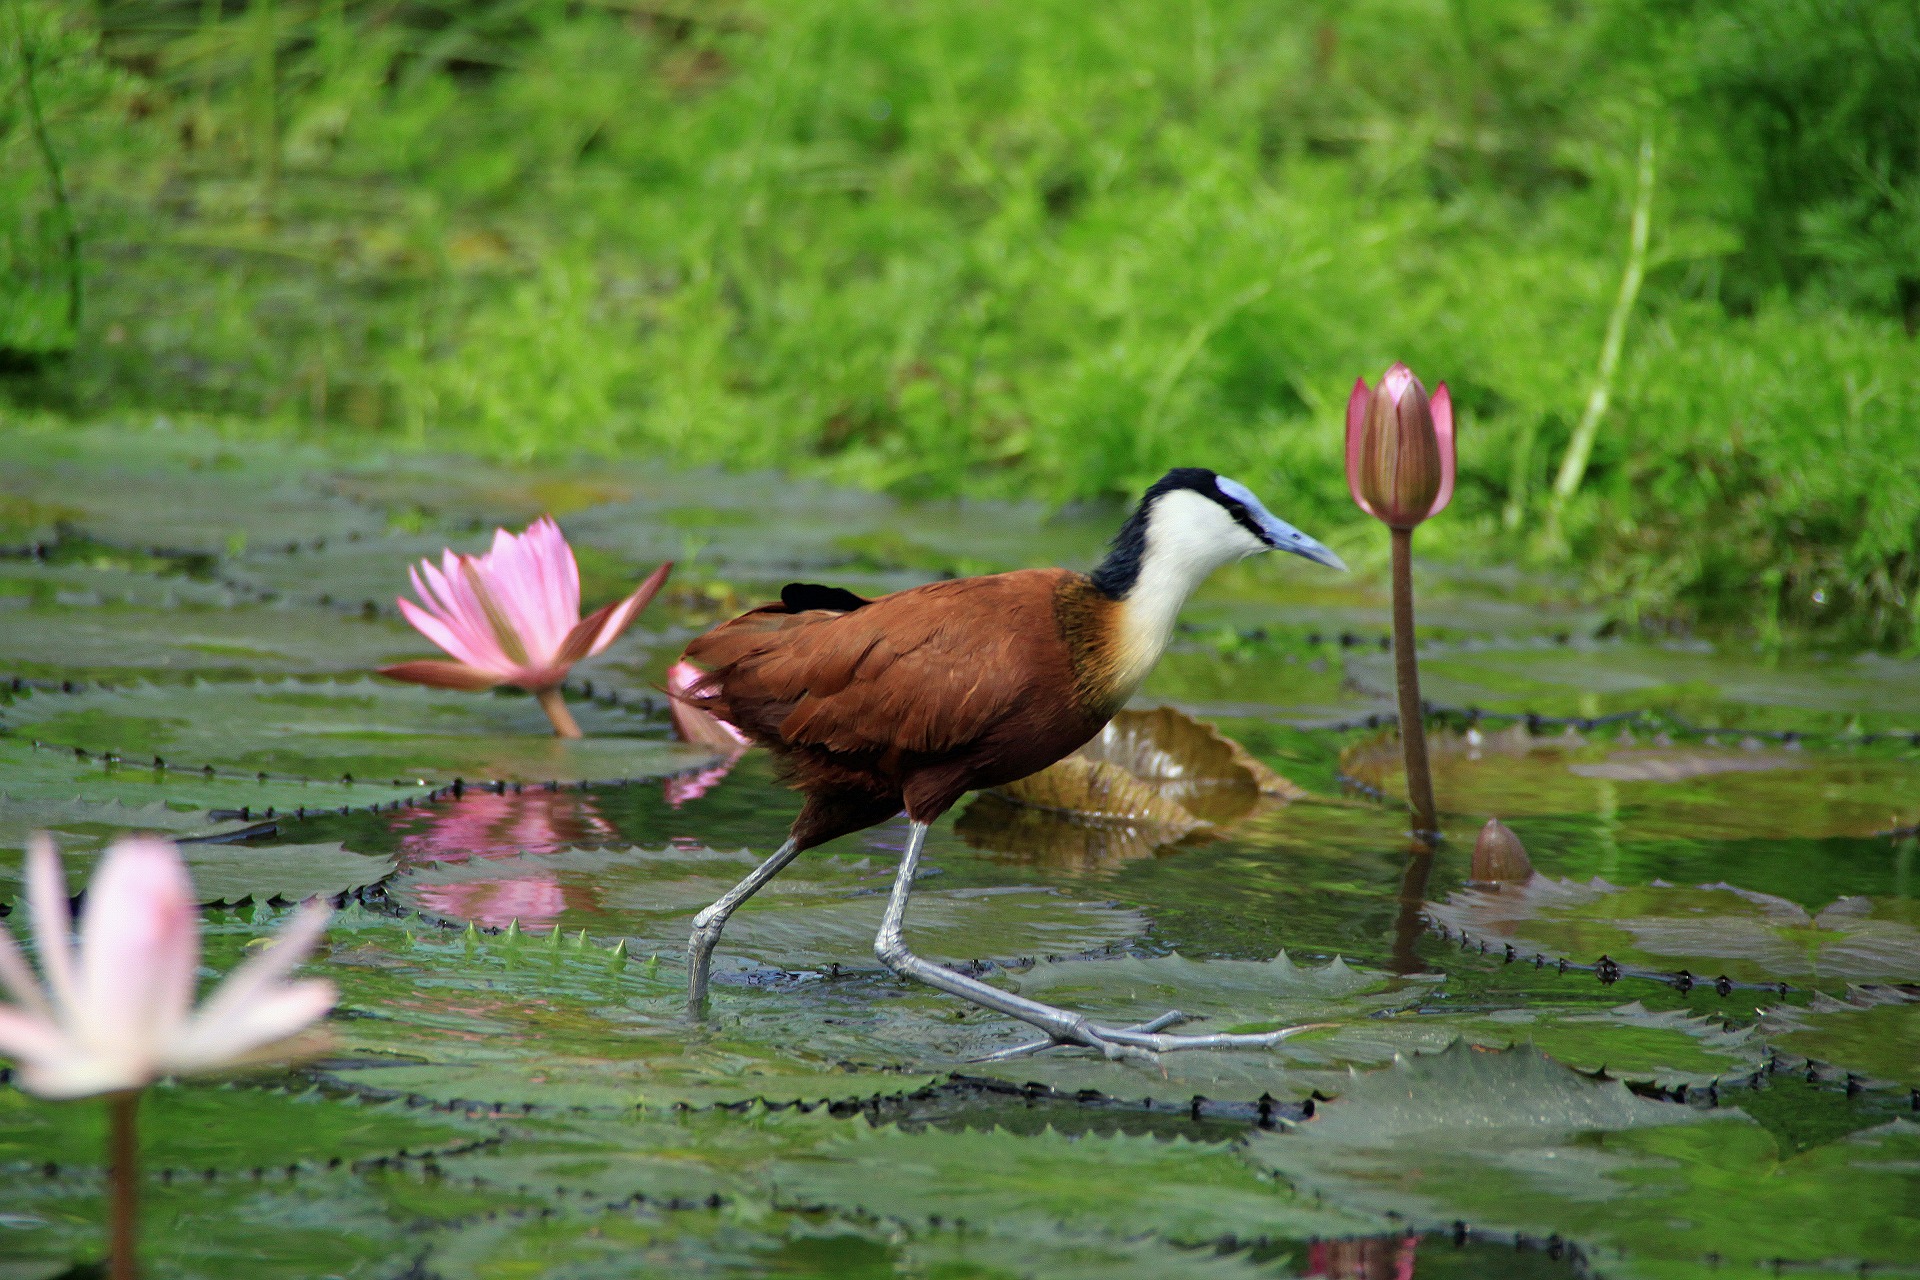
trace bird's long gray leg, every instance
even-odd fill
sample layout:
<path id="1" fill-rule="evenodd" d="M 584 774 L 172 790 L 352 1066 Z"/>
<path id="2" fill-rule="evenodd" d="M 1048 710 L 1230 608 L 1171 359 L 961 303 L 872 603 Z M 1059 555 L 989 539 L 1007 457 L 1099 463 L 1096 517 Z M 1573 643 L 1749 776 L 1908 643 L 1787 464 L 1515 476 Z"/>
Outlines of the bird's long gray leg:
<path id="1" fill-rule="evenodd" d="M 780 848 L 719 899 L 696 915 L 688 944 L 688 972 L 689 1010 L 696 1018 L 704 1012 L 707 998 L 711 957 L 728 919 L 735 910 L 783 869 L 799 852 L 797 841 L 790 837 Z"/>
<path id="2" fill-rule="evenodd" d="M 1052 1044 L 1074 1044 L 1098 1049 L 1110 1058 L 1127 1057 L 1151 1061 L 1154 1053 L 1183 1049 L 1265 1047 L 1307 1028 L 1291 1028 L 1256 1034 L 1171 1035 L 1159 1031 L 1179 1017 L 1166 1015 L 1137 1027 L 1111 1028 L 1094 1024 L 1082 1015 L 996 988 L 913 954 L 906 946 L 902 932 L 907 904 L 928 830 L 927 824 L 914 822 L 875 944 L 876 956 L 893 971 L 989 1009 L 1024 1021 L 1044 1031 Z"/>

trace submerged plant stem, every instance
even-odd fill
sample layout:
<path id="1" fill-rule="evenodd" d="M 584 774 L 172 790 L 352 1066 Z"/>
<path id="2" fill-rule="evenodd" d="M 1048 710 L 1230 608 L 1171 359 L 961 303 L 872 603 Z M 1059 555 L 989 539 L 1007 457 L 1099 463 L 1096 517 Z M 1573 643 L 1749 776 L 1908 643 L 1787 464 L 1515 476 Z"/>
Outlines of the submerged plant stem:
<path id="1" fill-rule="evenodd" d="M 137 1113 L 142 1091 L 135 1089 L 108 1094 L 110 1209 L 109 1280 L 135 1280 L 137 1273 L 138 1160 Z"/>
<path id="2" fill-rule="evenodd" d="M 1439 832 L 1431 781 L 1420 696 L 1414 634 L 1413 594 L 1411 576 L 1411 528 L 1391 528 L 1393 635 L 1400 731 L 1403 745 L 1409 802 L 1413 812 L 1416 837 L 1431 841 Z"/>
<path id="3" fill-rule="evenodd" d="M 584 735 L 566 705 L 564 696 L 558 686 L 536 691 L 537 701 L 552 723 L 556 736 L 566 739 L 578 739 Z"/>

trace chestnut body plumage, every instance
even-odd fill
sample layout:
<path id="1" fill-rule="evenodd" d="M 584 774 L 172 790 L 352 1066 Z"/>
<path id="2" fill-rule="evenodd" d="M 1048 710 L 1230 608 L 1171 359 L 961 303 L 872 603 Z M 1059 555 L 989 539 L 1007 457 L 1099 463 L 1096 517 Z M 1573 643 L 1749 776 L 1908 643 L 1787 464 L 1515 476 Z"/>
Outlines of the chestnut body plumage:
<path id="1" fill-rule="evenodd" d="M 685 697 L 776 753 L 805 802 L 786 843 L 745 881 L 697 917 L 689 948 L 691 1002 L 704 1004 L 710 954 L 731 911 L 805 849 L 907 812 L 913 827 L 875 952 L 894 970 L 1033 1023 L 1049 1036 L 1028 1049 L 1073 1042 L 1120 1053 L 1271 1041 L 1278 1032 L 1254 1037 L 1163 1035 L 1168 1017 L 1137 1028 L 1107 1028 L 966 978 L 910 954 L 901 936 L 907 897 L 927 827 L 970 790 L 1001 785 L 1045 768 L 1090 740 L 1128 699 L 1163 651 L 1186 595 L 1216 566 L 1263 550 L 1284 549 L 1341 568 L 1331 551 L 1268 514 L 1248 489 L 1208 471 L 1182 468 L 1152 486 L 1096 571 L 1028 570 L 930 584 L 870 601 L 837 588 L 792 583 L 777 603 L 760 606 L 694 640 L 683 656 L 706 673 Z"/>

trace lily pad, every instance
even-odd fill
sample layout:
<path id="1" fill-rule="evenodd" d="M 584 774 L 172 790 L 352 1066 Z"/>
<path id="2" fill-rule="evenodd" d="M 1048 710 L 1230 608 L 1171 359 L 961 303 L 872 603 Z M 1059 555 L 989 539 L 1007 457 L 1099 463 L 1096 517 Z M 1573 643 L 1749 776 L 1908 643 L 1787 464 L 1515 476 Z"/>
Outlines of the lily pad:
<path id="1" fill-rule="evenodd" d="M 132 606 L 174 608 L 185 606 L 230 607 L 247 599 L 247 593 L 225 583 L 173 573 L 152 572 L 84 559 L 50 560 L 24 559 L 0 559 L 0 609 L 14 610 L 29 607 Z"/>
<path id="2" fill-rule="evenodd" d="M 768 1174 L 789 1204 L 845 1206 L 912 1225 L 956 1220 L 988 1232 L 1034 1232 L 1057 1226 L 1070 1232 L 1127 1238 L 1147 1232 L 1175 1242 L 1242 1241 L 1313 1235 L 1350 1235 L 1385 1230 L 1389 1224 L 1374 1216 L 1339 1212 L 1263 1177 L 1241 1160 L 1231 1144 L 1125 1135 L 1071 1137 L 1049 1130 L 1024 1137 L 1001 1130 L 907 1131 L 889 1127 L 849 1127 L 807 1155 L 778 1162 Z"/>
<path id="3" fill-rule="evenodd" d="M 369 1157 L 465 1146 L 497 1134 L 500 1126 L 395 1103 L 371 1104 L 355 1098 L 326 1098 L 317 1090 L 290 1093 L 279 1089 L 163 1083 L 146 1090 L 141 1099 L 142 1163 L 149 1179 L 168 1171 L 243 1173 L 265 1166 L 283 1174 L 290 1164 L 315 1172 L 334 1160 L 349 1162 Z M 105 1168 L 106 1108 L 97 1101 L 45 1102 L 0 1085 L 0 1169 L 19 1169 L 52 1163 L 66 1170 Z"/>
<path id="4" fill-rule="evenodd" d="M 1867 653 L 1845 661 L 1786 658 L 1765 664 L 1703 644 L 1662 644 L 1633 641 L 1579 641 L 1567 644 L 1484 642 L 1424 647 L 1420 657 L 1422 693 L 1439 705 L 1525 713 L 1593 717 L 1617 712 L 1662 710 L 1693 723 L 1767 730 L 1841 730 L 1857 718 L 1862 728 L 1910 731 L 1920 726 L 1920 663 Z M 1390 698 L 1394 688 L 1391 656 L 1375 653 L 1350 657 L 1347 674 L 1361 688 Z"/>
<path id="5" fill-rule="evenodd" d="M 834 1277 L 838 1280 L 877 1280 L 897 1276 L 965 1277 L 972 1280 L 1165 1280 L 1255 1280 L 1275 1274 L 1271 1266 L 1242 1256 L 1174 1245 L 1151 1238 L 1123 1239 L 1062 1234 L 1005 1236 L 950 1229 L 921 1231 L 908 1236 L 886 1225 L 833 1216 L 757 1210 L 751 1213 L 623 1206 L 613 1212 L 581 1212 L 476 1223 L 435 1242 L 429 1265 L 443 1280 L 506 1280 L 533 1273 L 573 1280 L 630 1280 L 638 1257 L 659 1275 Z"/>
<path id="6" fill-rule="evenodd" d="M 1462 1220 L 1474 1228 L 1558 1237 L 1582 1249 L 1594 1269 L 1630 1278 L 1694 1274 L 1705 1264 L 1730 1269 L 1782 1262 L 1845 1266 L 1905 1263 L 1920 1253 L 1920 1222 L 1906 1210 L 1920 1185 L 1920 1126 L 1898 1121 L 1785 1158 L 1770 1133 L 1735 1110 L 1709 1112 L 1634 1097 L 1621 1084 L 1585 1078 L 1526 1049 L 1495 1053 L 1461 1046 L 1440 1055 L 1413 1058 L 1357 1079 L 1341 1098 L 1290 1133 L 1254 1136 L 1248 1154 L 1304 1190 L 1322 1194 L 1345 1206 L 1400 1214 L 1411 1226 L 1434 1229 Z"/>
<path id="7" fill-rule="evenodd" d="M 1498 732 L 1429 735 L 1436 796 L 1445 810 L 1511 819 L 1536 815 L 1606 813 L 1615 841 L 1771 839 L 1869 836 L 1920 821 L 1920 756 L 1891 758 L 1773 747 L 1624 745 L 1601 733 L 1532 735 L 1519 724 Z M 1342 756 L 1348 774 L 1391 795 L 1404 793 L 1398 738 L 1380 737 L 1357 745 Z"/>
<path id="8" fill-rule="evenodd" d="M 361 673 L 420 653 L 425 641 L 398 622 L 347 617 L 321 609 L 254 606 L 219 609 L 36 608 L 6 611 L 0 633 L 0 673 L 36 678 L 90 678 L 185 675 L 256 676 L 260 675 Z"/>
<path id="9" fill-rule="evenodd" d="M 1637 1001 L 1609 1009 L 1534 1005 L 1473 1015 L 1421 1010 L 1392 1011 L 1366 1020 L 1346 1023 L 1332 1032 L 1287 1042 L 1288 1056 L 1306 1065 L 1373 1065 L 1389 1063 L 1399 1054 L 1438 1053 L 1457 1040 L 1480 1047 L 1499 1048 L 1528 1044 L 1555 1060 L 1585 1072 L 1603 1071 L 1620 1080 L 1654 1083 L 1666 1088 L 1706 1084 L 1723 1077 L 1751 1072 L 1764 1062 L 1764 1043 L 1751 1027 L 1731 1031 L 1719 1022 L 1678 1011 L 1652 1013 Z"/>
<path id="10" fill-rule="evenodd" d="M 131 809 L 161 804 L 187 815 L 197 815 L 209 829 L 230 821 L 296 820 L 310 813 L 336 813 L 395 804 L 424 794 L 419 785 L 399 789 L 371 782 L 356 784 L 283 778 L 208 776 L 198 769 L 156 767 L 150 758 L 136 757 L 130 761 L 92 755 L 78 756 L 70 748 L 35 745 L 18 737 L 0 736 L 0 788 L 14 805 L 57 806 L 76 801 L 97 804 L 116 802 Z M 16 832 L 29 818 L 23 818 L 9 825 Z"/>
<path id="11" fill-rule="evenodd" d="M 399 900 L 432 915 L 499 928 L 518 918 L 522 928 L 584 930 L 601 939 L 624 938 L 636 954 L 683 951 L 693 915 L 718 898 L 756 866 L 760 858 L 745 851 L 726 853 L 677 845 L 661 850 L 570 850 L 555 854 L 436 863 L 410 870 L 391 889 Z M 729 923 L 715 958 L 716 974 L 737 971 L 743 961 L 790 971 L 828 967 L 879 968 L 872 949 L 895 868 L 837 857 L 809 857 L 796 862 L 740 908 Z M 1009 959 L 1080 952 L 1122 941 L 1146 930 L 1145 918 L 1128 909 L 1076 900 L 1043 886 L 941 889 L 917 888 L 907 915 L 907 937 L 919 953 L 941 960 Z"/>
<path id="12" fill-rule="evenodd" d="M 1920 989 L 1879 986 L 1859 986 L 1850 988 L 1844 1000 L 1818 993 L 1806 1008 L 1783 1006 L 1767 1011 L 1759 1025 L 1759 1031 L 1774 1048 L 1844 1069 L 1872 1081 L 1899 1084 L 1920 1090 Z"/>
<path id="13" fill-rule="evenodd" d="M 174 838 L 230 838 L 258 824 L 235 818 L 211 820 L 203 810 L 178 810 L 159 800 L 134 806 L 115 800 L 20 798 L 0 791 L 0 877 L 16 867 L 32 833 L 49 831 L 64 854 L 96 852 L 117 835 L 137 831 L 161 833 Z"/>
<path id="14" fill-rule="evenodd" d="M 1428 904 L 1427 915 L 1437 925 L 1494 946 L 1513 945 L 1524 959 L 1536 954 L 1590 963 L 1606 956 L 1619 965 L 1670 973 L 1684 971 L 1706 981 L 1722 975 L 1742 982 L 1814 984 L 1920 980 L 1920 903 L 1904 898 L 1843 897 L 1815 914 L 1791 901 L 1722 884 L 1687 888 L 1659 884 L 1625 889 L 1597 879 L 1584 884 L 1537 875 L 1525 884 L 1461 890 L 1442 904 Z"/>
<path id="15" fill-rule="evenodd" d="M 398 778 L 419 785 L 453 781 L 575 782 L 655 777 L 696 767 L 712 757 L 663 739 L 664 729 L 640 713 L 590 702 L 573 704 L 587 739 L 558 741 L 532 698 L 501 693 L 477 695 L 365 680 L 356 682 L 145 685 L 120 690 L 90 689 L 74 694 L 38 693 L 0 711 L 13 736 L 49 744 L 141 759 L 162 755 L 171 766 L 210 767 L 222 771 L 386 783 Z"/>
<path id="16" fill-rule="evenodd" d="M 1284 953 L 1270 961 L 1192 960 L 1176 955 L 1146 959 L 1131 957 L 1046 964 L 1006 975 L 1000 982 L 1019 993 L 1080 1012 L 1110 1025 L 1138 1024 L 1175 1008 L 1197 1020 L 1176 1029 L 1193 1033 L 1268 1030 L 1312 1023 L 1370 1026 L 1372 1016 L 1420 1004 L 1433 990 L 1432 978 L 1403 979 L 1334 962 L 1316 969 L 1294 964 Z M 1190 1051 L 1164 1055 L 1155 1067 L 1108 1059 L 1083 1049 L 1055 1049 L 1034 1057 L 968 1065 L 965 1074 L 1044 1084 L 1065 1093 L 1089 1088 L 1114 1097 L 1256 1101 L 1262 1097 L 1303 1098 L 1318 1088 L 1337 1087 L 1342 1075 L 1324 1069 L 1332 1059 L 1303 1035 L 1266 1049 Z"/>
<path id="17" fill-rule="evenodd" d="M 311 968 L 339 984 L 346 1018 L 334 1024 L 339 1060 L 327 1078 L 358 1091 L 494 1104 L 616 1108 L 751 1100 L 808 1101 L 909 1093 L 939 1079 L 962 1058 L 1011 1043 L 1017 1033 L 930 990 L 890 990 L 875 979 L 767 986 L 719 985 L 707 1021 L 695 1022 L 685 1014 L 685 971 L 675 960 L 631 959 L 579 937 L 462 935 L 346 911 L 329 931 L 331 952 Z"/>
<path id="18" fill-rule="evenodd" d="M 329 897 L 373 885 L 393 872 L 391 859 L 350 852 L 337 843 L 256 845 L 190 841 L 179 846 L 200 903 L 297 902 L 313 896 Z M 80 819 L 55 830 L 70 893 L 78 894 L 85 886 L 109 838 L 128 830 L 143 830 L 175 835 L 160 823 L 182 816 L 157 804 L 146 809 L 127 809 L 109 802 L 93 810 L 80 801 L 74 808 Z M 0 901 L 17 896 L 21 888 L 23 858 L 19 850 L 0 847 Z M 91 848 L 68 843 L 77 833 L 80 839 L 93 839 Z M 5 799 L 0 796 L 0 822 L 7 818 Z"/>
<path id="19" fill-rule="evenodd" d="M 380 532 L 387 522 L 381 513 L 337 496 L 307 478 L 327 462 L 322 450 L 285 441 L 227 439 L 210 432 L 174 429 L 141 431 L 93 427 L 76 429 L 10 428 L 8 470 L 0 482 L 0 494 L 38 505 L 104 542 L 220 555 L 248 545 L 316 542 Z"/>
<path id="20" fill-rule="evenodd" d="M 391 1275 L 395 1264 L 426 1252 L 429 1228 L 439 1221 L 456 1225 L 489 1214 L 536 1212 L 545 1206 L 538 1198 L 509 1189 L 452 1187 L 419 1172 L 420 1164 L 401 1161 L 404 1168 L 380 1172 L 335 1171 L 314 1173 L 262 1166 L 259 1176 L 153 1180 L 141 1189 L 142 1222 L 165 1225 L 142 1232 L 143 1274 L 173 1277 L 245 1276 L 250 1280 L 309 1280 L 318 1275 L 368 1280 Z M 0 1230 L 6 1243 L 0 1273 L 7 1280 L 41 1280 L 94 1275 L 104 1252 L 103 1226 L 108 1214 L 104 1177 L 25 1171 L 0 1175 Z"/>

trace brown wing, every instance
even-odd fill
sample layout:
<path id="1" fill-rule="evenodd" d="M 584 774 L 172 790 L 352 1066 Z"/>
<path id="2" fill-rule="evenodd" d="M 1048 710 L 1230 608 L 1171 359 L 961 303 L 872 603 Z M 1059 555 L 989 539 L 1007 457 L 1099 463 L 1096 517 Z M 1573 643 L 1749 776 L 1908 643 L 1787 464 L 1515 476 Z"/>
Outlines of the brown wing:
<path id="1" fill-rule="evenodd" d="M 933 584 L 891 595 L 846 613 L 818 609 L 788 614 L 782 606 L 768 606 L 731 621 L 688 646 L 687 658 L 709 669 L 703 706 L 769 745 L 853 754 L 938 754 L 973 743 L 1038 690 L 1032 677 L 1055 664 L 1035 659 L 1060 646 L 1053 610 L 1054 590 L 1067 571 L 1034 570 Z"/>

